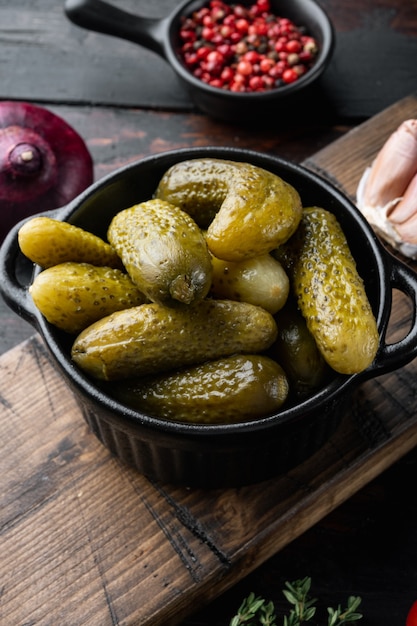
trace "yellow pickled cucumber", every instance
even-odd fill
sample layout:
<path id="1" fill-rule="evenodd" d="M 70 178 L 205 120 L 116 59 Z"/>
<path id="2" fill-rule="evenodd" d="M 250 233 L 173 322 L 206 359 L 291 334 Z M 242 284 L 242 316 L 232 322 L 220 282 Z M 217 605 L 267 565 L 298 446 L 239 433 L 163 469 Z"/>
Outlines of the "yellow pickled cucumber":
<path id="1" fill-rule="evenodd" d="M 299 309 L 302 313 L 324 359 L 335 371 L 345 374 L 352 374 L 362 372 L 374 361 L 379 345 L 379 336 L 376 321 L 366 293 L 364 283 L 357 270 L 356 264 L 343 231 L 334 214 L 320 207 L 309 207 L 304 210 L 301 223 L 295 234 L 277 255 L 289 273 Z"/>
<path id="2" fill-rule="evenodd" d="M 191 215 L 202 228 L 207 228 L 207 241 L 210 251 L 218 258 L 233 261 L 238 261 L 270 252 L 289 238 L 295 230 L 301 218 L 302 204 L 298 192 L 280 177 L 264 169 L 251 164 L 211 158 L 203 158 L 184 161 L 171 167 L 160 180 L 155 196 L 175 204 Z"/>
<path id="3" fill-rule="evenodd" d="M 214 297 L 248 302 L 262 307 L 273 314 L 277 313 L 284 305 L 287 299 L 289 291 L 289 279 L 281 264 L 269 254 L 256 257 L 238 262 L 225 261 L 212 256 L 212 265 L 213 269 L 212 284 L 210 293 Z"/>
<path id="4" fill-rule="evenodd" d="M 155 303 L 147 304 L 114 313 L 85 329 L 76 339 L 72 348 L 72 358 L 79 367 L 95 378 L 111 380 L 153 374 L 200 363 L 238 353 L 258 353 L 269 347 L 276 340 L 277 328 L 273 316 L 261 308 L 247 303 L 207 299 L 185 308 L 170 308 Z"/>
<path id="5" fill-rule="evenodd" d="M 128 275 L 117 269 L 106 267 L 95 266 L 90 264 L 67 262 L 47 268 L 37 275 L 29 290 L 35 304 L 48 321 L 59 328 L 69 333 L 77 333 L 98 320 L 116 311 L 139 305 L 146 301 L 145 297 L 132 282 Z"/>
<path id="6" fill-rule="evenodd" d="M 23 224 L 18 233 L 18 241 L 22 253 L 33 262 L 45 269 L 64 262 L 84 262 L 99 266 L 105 266 L 122 269 L 122 262 L 112 246 L 97 236 L 74 225 L 44 216 L 32 218 Z"/>
<path id="7" fill-rule="evenodd" d="M 285 373 L 278 363 L 263 355 L 234 355 L 228 357 L 152 378 L 139 379 L 110 383 L 109 392 L 120 401 L 133 408 L 166 419 L 196 423 L 233 423 L 265 417 L 279 410 L 288 396 L 288 383 Z"/>
<path id="8" fill-rule="evenodd" d="M 211 282 L 211 260 L 203 233 L 191 217 L 177 207 L 161 200 L 153 199 L 124 210 L 115 215 L 108 229 L 108 239 L 117 251 L 133 281 L 144 294 L 154 302 L 170 306 L 181 304 L 189 305 L 204 298 L 208 293 Z"/>

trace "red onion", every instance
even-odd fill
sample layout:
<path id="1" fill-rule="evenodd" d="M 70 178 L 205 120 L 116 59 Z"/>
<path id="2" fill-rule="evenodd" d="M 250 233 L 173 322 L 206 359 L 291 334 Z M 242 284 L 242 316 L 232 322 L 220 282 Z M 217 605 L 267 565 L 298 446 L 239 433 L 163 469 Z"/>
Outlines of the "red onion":
<path id="1" fill-rule="evenodd" d="M 44 108 L 25 102 L 0 101 L 0 243 L 14 224 L 28 216 L 60 207 L 68 203 L 93 182 L 93 165 L 92 158 L 83 140 L 76 131 L 61 118 Z"/>

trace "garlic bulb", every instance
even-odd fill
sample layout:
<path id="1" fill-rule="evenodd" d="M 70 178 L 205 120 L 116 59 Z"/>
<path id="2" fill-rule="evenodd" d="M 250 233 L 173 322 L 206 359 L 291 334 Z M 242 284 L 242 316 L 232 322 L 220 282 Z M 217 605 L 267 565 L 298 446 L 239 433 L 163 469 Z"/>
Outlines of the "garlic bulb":
<path id="1" fill-rule="evenodd" d="M 356 195 L 357 205 L 359 209 L 380 236 L 407 257 L 417 259 L 417 119 L 410 119 L 403 122 L 398 128 L 387 140 L 371 165 L 364 172 L 359 183 Z"/>

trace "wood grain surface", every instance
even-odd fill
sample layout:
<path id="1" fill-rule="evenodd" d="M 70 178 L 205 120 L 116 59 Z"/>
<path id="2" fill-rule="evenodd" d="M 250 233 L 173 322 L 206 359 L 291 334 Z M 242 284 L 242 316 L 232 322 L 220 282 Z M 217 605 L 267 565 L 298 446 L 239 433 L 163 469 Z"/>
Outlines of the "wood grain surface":
<path id="1" fill-rule="evenodd" d="M 416 399 L 413 383 L 417 368 L 415 362 L 362 385 L 352 398 L 352 409 L 330 441 L 314 457 L 287 474 L 259 485 L 237 489 L 203 491 L 153 483 L 118 461 L 88 431 L 74 397 L 62 381 L 37 334 L 0 357 L 0 425 L 2 490 L 0 496 L 0 576 L 2 583 L 0 620 L 6 624 L 48 626 L 175 625 L 214 599 L 297 538 L 417 445 Z M 406 117 L 417 117 L 417 97 L 411 96 L 304 160 L 308 167 L 320 172 L 353 198 L 360 174 L 381 146 L 384 139 Z M 395 342 L 410 325 L 410 302 L 401 294 L 395 294 L 389 337 Z"/>
<path id="2" fill-rule="evenodd" d="M 136 107 L 190 112 L 194 106 L 168 64 L 153 52 L 124 40 L 87 31 L 72 24 L 64 15 L 64 0 L 15 0 L 8 2 L 2 0 L 0 4 L 0 97 L 51 103 L 68 103 L 107 106 Z M 414 0 L 398 0 L 394 3 L 389 0 L 321 0 L 320 4 L 327 12 L 334 25 L 336 36 L 336 45 L 331 63 L 319 82 L 318 92 L 315 96 L 316 109 L 328 108 L 341 118 L 366 118 L 379 112 L 415 90 L 417 86 L 415 59 L 417 55 L 417 13 Z M 139 15 L 159 18 L 167 16 L 179 3 L 175 0 L 160 0 L 151 4 L 146 0 L 113 0 L 112 4 Z M 302 117 L 313 104 L 307 100 L 293 116 Z"/>

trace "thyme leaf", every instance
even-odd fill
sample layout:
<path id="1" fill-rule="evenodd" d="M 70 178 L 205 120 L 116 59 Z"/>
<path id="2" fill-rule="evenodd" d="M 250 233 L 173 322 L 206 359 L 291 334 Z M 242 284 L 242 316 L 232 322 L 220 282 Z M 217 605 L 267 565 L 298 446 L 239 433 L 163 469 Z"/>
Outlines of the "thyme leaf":
<path id="1" fill-rule="evenodd" d="M 283 619 L 282 626 L 301 626 L 307 622 L 311 622 L 316 615 L 316 607 L 317 599 L 310 596 L 311 584 L 311 577 L 307 577 L 291 582 L 286 582 L 282 592 L 291 607 L 288 614 Z M 278 626 L 276 619 L 274 603 L 271 601 L 267 603 L 265 599 L 251 592 L 243 601 L 236 614 L 231 620 L 229 626 Z M 362 599 L 358 596 L 349 596 L 346 608 L 339 605 L 335 608 L 327 608 L 328 617 L 327 626 L 340 626 L 358 621 L 364 616 L 357 611 Z"/>

